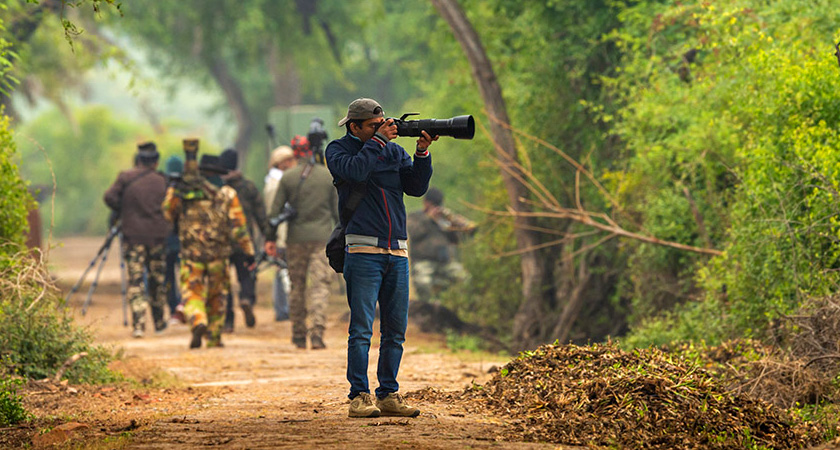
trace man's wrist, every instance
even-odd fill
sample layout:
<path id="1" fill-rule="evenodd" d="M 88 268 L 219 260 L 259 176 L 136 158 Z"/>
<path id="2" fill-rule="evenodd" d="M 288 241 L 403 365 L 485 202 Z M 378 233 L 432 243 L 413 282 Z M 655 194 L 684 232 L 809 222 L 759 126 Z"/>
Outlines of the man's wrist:
<path id="1" fill-rule="evenodd" d="M 380 146 L 384 147 L 389 141 L 389 139 L 384 135 L 378 132 L 377 131 L 371 139 L 378 143 Z"/>
<path id="2" fill-rule="evenodd" d="M 415 156 L 418 157 L 424 158 L 429 156 L 429 154 L 428 147 L 424 148 L 417 146 L 415 152 Z"/>

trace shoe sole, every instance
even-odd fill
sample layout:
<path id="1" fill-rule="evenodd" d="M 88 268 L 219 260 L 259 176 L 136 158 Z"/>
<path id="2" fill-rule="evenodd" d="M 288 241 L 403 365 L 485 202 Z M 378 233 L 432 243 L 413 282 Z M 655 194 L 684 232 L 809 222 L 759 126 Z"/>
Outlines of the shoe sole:
<path id="1" fill-rule="evenodd" d="M 419 416 L 421 412 L 418 410 L 409 415 L 396 413 L 388 413 L 382 412 L 380 415 L 384 417 L 404 417 L 415 418 Z"/>
<path id="2" fill-rule="evenodd" d="M 353 418 L 373 418 L 380 417 L 381 413 L 378 411 L 374 411 L 374 412 L 368 415 L 363 415 L 350 413 L 349 412 L 348 417 Z"/>

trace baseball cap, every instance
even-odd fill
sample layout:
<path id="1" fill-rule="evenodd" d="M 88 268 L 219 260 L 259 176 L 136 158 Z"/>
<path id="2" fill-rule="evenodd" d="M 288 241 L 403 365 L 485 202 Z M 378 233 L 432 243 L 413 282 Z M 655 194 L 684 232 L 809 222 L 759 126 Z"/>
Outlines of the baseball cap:
<path id="1" fill-rule="evenodd" d="M 339 127 L 344 126 L 349 120 L 365 120 L 378 117 L 384 117 L 384 113 L 382 107 L 375 100 L 368 98 L 358 98 L 349 104 L 347 115 L 338 122 Z"/>
<path id="2" fill-rule="evenodd" d="M 276 165 L 288 159 L 294 158 L 294 153 L 292 149 L 288 146 L 280 146 L 272 151 L 269 161 L 269 165 L 274 168 Z"/>

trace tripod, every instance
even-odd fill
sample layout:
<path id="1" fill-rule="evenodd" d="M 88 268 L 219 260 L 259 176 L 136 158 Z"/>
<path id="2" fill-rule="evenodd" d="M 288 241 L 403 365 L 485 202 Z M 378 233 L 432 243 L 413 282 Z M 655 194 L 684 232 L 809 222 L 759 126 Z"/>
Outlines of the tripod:
<path id="1" fill-rule="evenodd" d="M 118 224 L 111 227 L 107 236 L 104 242 L 93 259 L 89 264 L 76 284 L 72 287 L 65 300 L 67 303 L 72 296 L 81 286 L 91 269 L 99 263 L 94 280 L 90 287 L 86 298 L 83 304 L 81 312 L 84 317 L 91 302 L 93 293 L 98 285 L 98 281 L 104 266 L 107 260 L 109 251 L 115 237 L 119 236 L 121 242 L 122 236 L 120 227 Z M 120 244 L 120 260 L 121 290 L 123 309 L 123 320 L 124 326 L 128 326 L 127 313 L 126 283 L 125 270 L 125 260 L 122 251 L 122 247 Z"/>

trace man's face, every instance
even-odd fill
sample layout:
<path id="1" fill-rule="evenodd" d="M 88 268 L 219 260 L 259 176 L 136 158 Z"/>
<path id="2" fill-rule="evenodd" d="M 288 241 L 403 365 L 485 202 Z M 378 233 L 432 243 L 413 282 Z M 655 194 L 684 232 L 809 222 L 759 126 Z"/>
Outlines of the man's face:
<path id="1" fill-rule="evenodd" d="M 374 118 L 368 119 L 362 122 L 361 127 L 356 126 L 355 124 L 351 124 L 351 129 L 353 130 L 353 134 L 363 142 L 365 142 L 371 138 L 372 138 L 375 133 L 381 124 L 384 123 L 385 119 L 381 117 Z"/>

